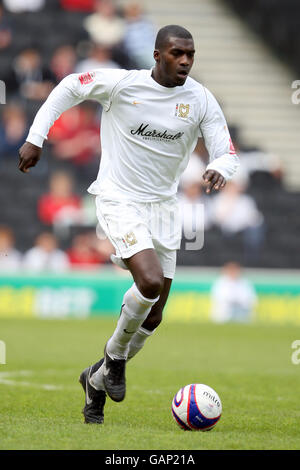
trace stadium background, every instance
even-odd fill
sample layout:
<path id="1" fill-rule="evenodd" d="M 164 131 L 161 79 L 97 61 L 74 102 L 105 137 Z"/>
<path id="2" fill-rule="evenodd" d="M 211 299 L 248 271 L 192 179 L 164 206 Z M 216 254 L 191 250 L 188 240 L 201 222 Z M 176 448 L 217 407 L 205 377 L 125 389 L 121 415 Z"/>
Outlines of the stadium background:
<path id="1" fill-rule="evenodd" d="M 252 281 L 259 297 L 254 319 L 264 322 L 300 324 L 300 264 L 298 207 L 300 182 L 299 145 L 299 105 L 292 102 L 292 83 L 299 77 L 300 67 L 298 45 L 299 5 L 293 0 L 284 1 L 284 10 L 280 1 L 198 0 L 160 2 L 156 0 L 138 2 L 147 21 L 135 18 L 138 13 L 125 7 L 128 2 L 118 2 L 112 14 L 110 1 L 103 1 L 102 6 L 116 24 L 101 37 L 88 31 L 83 21 L 93 13 L 96 1 L 41 0 L 30 2 L 4 1 L 0 21 L 0 78 L 6 85 L 6 104 L 1 104 L 0 137 L 0 226 L 10 230 L 13 236 L 9 235 L 21 257 L 35 245 L 37 236 L 44 231 L 53 233 L 59 248 L 74 258 L 70 270 L 63 272 L 34 271 L 20 262 L 15 272 L 2 268 L 0 276 L 0 317 L 85 317 L 103 314 L 117 315 L 122 294 L 130 281 L 129 276 L 114 269 L 109 263 L 106 246 L 100 246 L 101 253 L 96 254 L 95 241 L 90 238 L 95 229 L 92 198 L 85 194 L 86 188 L 95 177 L 100 157 L 96 135 L 101 121 L 99 111 L 91 102 L 67 116 L 74 127 L 61 123 L 45 145 L 42 161 L 27 175 L 19 173 L 17 149 L 23 142 L 36 111 L 49 91 L 66 74 L 86 65 L 85 61 L 95 52 L 98 61 L 126 68 L 141 67 L 148 60 L 152 35 L 160 26 L 172 23 L 184 25 L 194 36 L 197 53 L 192 75 L 210 89 L 220 101 L 235 141 L 247 164 L 247 184 L 243 192 L 251 197 L 263 221 L 263 230 L 254 233 L 244 230 L 227 234 L 213 219 L 205 231 L 204 248 L 198 251 L 187 251 L 183 248 L 178 254 L 178 272 L 166 311 L 166 319 L 170 321 L 206 321 L 210 319 L 210 289 L 222 266 L 229 261 L 239 262 L 245 269 L 243 274 Z M 48 190 L 51 175 L 61 170 L 70 175 L 73 184 L 72 203 L 75 208 L 80 207 L 80 216 L 68 212 L 61 220 L 48 219 L 39 203 Z M 26 75 L 26 63 L 32 59 L 24 60 L 23 50 L 34 49 L 40 61 L 33 77 Z M 79 245 L 91 245 L 85 264 L 79 261 L 76 253 L 70 254 L 75 239 Z M 80 133 L 81 142 L 88 141 L 77 153 L 76 131 L 84 127 L 86 134 Z M 119 25 L 116 18 L 125 24 L 127 33 L 115 43 Z M 204 149 L 198 150 L 203 160 L 207 157 Z M 2 261 L 6 255 L 4 248 L 1 254 Z M 61 56 L 54 55 L 61 50 Z"/>

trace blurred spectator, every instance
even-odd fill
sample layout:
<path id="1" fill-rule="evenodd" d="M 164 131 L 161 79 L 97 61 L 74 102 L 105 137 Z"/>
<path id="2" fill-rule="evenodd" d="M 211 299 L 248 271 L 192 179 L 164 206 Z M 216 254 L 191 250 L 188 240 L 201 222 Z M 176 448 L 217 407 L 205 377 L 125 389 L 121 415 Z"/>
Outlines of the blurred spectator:
<path id="1" fill-rule="evenodd" d="M 82 176 L 89 176 L 91 171 L 93 177 L 93 173 L 98 170 L 100 154 L 100 134 L 99 132 L 100 122 L 98 114 L 99 110 L 97 105 L 90 101 L 86 101 L 79 106 L 71 108 L 62 114 L 51 129 L 49 135 L 49 142 L 53 144 L 53 153 L 58 159 L 65 160 L 71 160 L 80 170 Z"/>
<path id="2" fill-rule="evenodd" d="M 74 72 L 77 58 L 76 57 L 76 53 L 74 47 L 70 45 L 62 45 L 56 49 L 51 59 L 50 66 L 51 71 L 55 77 L 57 84 L 65 77 L 70 74 Z"/>
<path id="3" fill-rule="evenodd" d="M 138 68 L 151 68 L 154 64 L 153 54 L 156 32 L 152 22 L 147 18 L 145 16 L 143 12 L 142 7 L 139 2 L 131 2 L 124 6 L 124 14 L 126 22 L 126 26 L 124 40 L 124 44 L 129 56 L 131 56 L 135 62 Z"/>
<path id="4" fill-rule="evenodd" d="M 111 254 L 115 251 L 108 239 L 98 240 L 94 231 L 76 235 L 73 240 L 70 250 L 67 252 L 71 266 L 76 269 L 95 269 L 109 260 Z"/>
<path id="5" fill-rule="evenodd" d="M 223 267 L 222 274 L 213 284 L 211 292 L 212 308 L 211 316 L 214 321 L 218 323 L 232 321 L 241 322 L 246 322 L 251 320 L 253 315 L 253 310 L 257 301 L 256 293 L 252 285 L 249 281 L 242 277 L 242 274 L 240 265 L 234 262 L 229 262 Z"/>
<path id="6" fill-rule="evenodd" d="M 249 174 L 246 167 L 245 168 L 244 162 L 240 162 L 240 164 L 236 172 L 233 176 L 230 181 L 233 182 L 238 185 L 241 189 L 241 190 L 246 191 L 246 190 L 251 182 L 250 181 Z"/>
<path id="7" fill-rule="evenodd" d="M 110 47 L 114 46 L 122 41 L 124 36 L 125 28 L 124 20 L 117 16 L 115 4 L 112 0 L 96 0 L 95 9 L 96 12 L 84 19 L 83 24 L 93 42 Z"/>
<path id="8" fill-rule="evenodd" d="M 228 181 L 224 189 L 219 193 L 214 196 L 212 203 L 213 207 L 212 207 L 215 224 L 219 226 L 223 232 L 229 234 L 245 230 L 249 227 L 254 227 L 260 225 L 263 221 L 263 217 L 257 208 L 254 199 L 249 195 L 244 193 L 244 188 L 240 183 L 233 181 Z"/>
<path id="9" fill-rule="evenodd" d="M 82 213 L 82 225 L 95 227 L 96 226 L 98 222 L 97 215 L 95 209 L 95 197 L 92 195 L 88 193 L 84 194 L 83 194 L 81 201 Z"/>
<path id="10" fill-rule="evenodd" d="M 259 211 L 253 198 L 249 195 L 244 193 L 244 183 L 236 181 L 234 179 L 228 181 L 224 189 L 212 198 L 211 209 L 211 214 L 214 224 L 220 228 L 225 238 L 230 238 L 239 233 L 243 233 L 243 237 L 245 262 L 255 262 L 259 255 L 264 239 L 264 217 Z"/>
<path id="11" fill-rule="evenodd" d="M 0 122 L 0 160 L 6 157 L 11 157 L 17 158 L 19 149 L 24 142 L 27 136 L 29 127 L 27 123 L 26 116 L 23 108 L 19 104 L 15 103 L 11 103 L 6 105 L 3 109 L 2 114 L 2 118 Z"/>
<path id="12" fill-rule="evenodd" d="M 206 171 L 206 167 L 198 153 L 194 151 L 191 155 L 188 163 L 186 168 L 182 174 L 180 180 L 180 188 L 184 187 L 185 185 L 193 182 L 196 181 L 203 185 L 203 179 L 202 177 L 205 171 Z"/>
<path id="13" fill-rule="evenodd" d="M 89 57 L 79 62 L 76 66 L 75 70 L 77 73 L 84 72 L 101 68 L 119 68 L 118 64 L 112 60 L 111 55 L 111 51 L 109 47 L 97 44 L 91 44 L 91 48 L 90 52 Z"/>
<path id="14" fill-rule="evenodd" d="M 0 226 L 0 272 L 4 273 L 14 272 L 18 272 L 21 264 L 21 253 L 14 248 L 15 239 L 14 241 L 14 235 L 11 229 L 5 226 Z"/>
<path id="15" fill-rule="evenodd" d="M 70 175 L 64 172 L 54 172 L 50 179 L 50 191 L 41 197 L 38 203 L 38 214 L 41 221 L 47 225 L 51 225 L 58 222 L 68 223 L 77 223 L 80 218 L 81 206 L 80 198 L 73 193 L 73 181 Z"/>
<path id="16" fill-rule="evenodd" d="M 0 2 L 0 50 L 3 49 L 7 48 L 11 43 L 12 37 L 11 28 L 10 24 L 6 18 L 4 12 L 4 11 L 2 6 Z"/>
<path id="17" fill-rule="evenodd" d="M 3 0 L 3 3 L 6 9 L 12 13 L 33 12 L 35 12 L 41 10 L 45 5 L 45 0 L 25 0 L 27 1 L 21 0 Z"/>
<path id="18" fill-rule="evenodd" d="M 40 272 L 63 272 L 69 270 L 69 263 L 67 255 L 63 251 L 58 248 L 55 236 L 49 232 L 43 232 L 36 238 L 35 246 L 26 252 L 23 259 L 23 268 L 29 271 Z"/>
<path id="19" fill-rule="evenodd" d="M 41 56 L 38 50 L 33 48 L 25 48 L 14 60 L 12 67 L 5 80 L 7 91 L 8 93 L 20 95 L 24 100 L 45 100 L 55 85 L 55 77 L 48 68 L 43 66 Z"/>
<path id="20" fill-rule="evenodd" d="M 264 151 L 258 148 L 246 148 L 242 143 L 240 137 L 240 133 L 238 127 L 234 126 L 230 126 L 230 132 L 233 144 L 240 159 L 241 165 L 243 166 L 249 177 L 256 173 L 271 175 L 274 180 L 280 181 L 282 177 L 282 166 L 280 160 L 278 156 Z"/>
<path id="21" fill-rule="evenodd" d="M 180 180 L 180 190 L 178 197 L 182 218 L 183 230 L 185 237 L 190 238 L 198 232 L 209 228 L 211 224 L 210 218 L 209 207 L 210 199 L 206 197 L 203 191 L 203 179 L 202 177 L 205 171 L 205 166 L 197 153 L 193 153 L 190 158 L 187 168 L 183 173 Z"/>
<path id="22" fill-rule="evenodd" d="M 73 11 L 91 12 L 94 10 L 95 4 L 95 0 L 60 0 L 61 7 L 66 10 Z"/>

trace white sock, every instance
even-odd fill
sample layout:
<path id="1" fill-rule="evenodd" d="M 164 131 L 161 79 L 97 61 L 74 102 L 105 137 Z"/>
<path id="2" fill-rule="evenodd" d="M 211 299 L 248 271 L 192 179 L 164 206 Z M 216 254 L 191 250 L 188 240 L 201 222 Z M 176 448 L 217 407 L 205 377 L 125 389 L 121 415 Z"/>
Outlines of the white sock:
<path id="1" fill-rule="evenodd" d="M 126 359 L 128 360 L 132 358 L 142 349 L 144 345 L 146 340 L 155 332 L 155 330 L 151 331 L 144 328 L 140 327 L 137 332 L 133 335 L 129 344 L 128 358 Z M 97 390 L 105 390 L 103 379 L 103 363 L 100 368 L 94 373 L 90 379 L 90 384 Z"/>
<path id="2" fill-rule="evenodd" d="M 91 386 L 93 387 L 97 390 L 105 390 L 103 379 L 103 363 L 98 370 L 91 376 L 89 381 Z"/>
<path id="3" fill-rule="evenodd" d="M 158 301 L 159 297 L 153 299 L 149 299 L 143 296 L 134 283 L 131 288 L 124 294 L 122 312 L 118 321 L 117 326 L 112 336 L 109 340 L 106 348 L 107 352 L 112 359 L 127 359 L 129 344 L 132 338 L 144 321 L 150 312 L 153 305 Z"/>
<path id="4" fill-rule="evenodd" d="M 136 333 L 133 336 L 129 344 L 128 359 L 128 360 L 135 356 L 143 347 L 147 338 L 149 338 L 155 331 L 155 329 L 152 331 L 146 329 L 142 327 L 140 327 Z"/>

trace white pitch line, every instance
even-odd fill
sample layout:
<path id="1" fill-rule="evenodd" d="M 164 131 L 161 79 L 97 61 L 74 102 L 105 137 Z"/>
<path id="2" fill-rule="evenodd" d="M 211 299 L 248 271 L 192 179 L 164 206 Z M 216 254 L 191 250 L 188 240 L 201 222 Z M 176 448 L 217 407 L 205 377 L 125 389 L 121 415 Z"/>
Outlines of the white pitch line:
<path id="1" fill-rule="evenodd" d="M 9 377 L 14 376 L 12 377 L 19 376 L 30 376 L 34 375 L 33 371 L 27 370 L 20 370 L 16 371 L 12 371 L 4 372 L 0 372 L 0 378 L 3 377 Z"/>
<path id="2" fill-rule="evenodd" d="M 74 390 L 78 388 L 74 386 L 68 386 L 48 384 L 41 384 L 25 381 L 13 380 L 9 377 L 24 377 L 33 376 L 36 374 L 32 371 L 24 370 L 19 370 L 21 371 L 0 372 L 0 384 L 4 385 L 13 386 L 22 386 L 36 388 L 44 390 L 52 391 L 65 390 Z"/>
<path id="3" fill-rule="evenodd" d="M 78 390 L 78 386 L 69 386 L 49 384 L 48 383 L 44 384 L 35 383 L 27 381 L 21 380 L 14 380 L 15 378 L 22 377 L 34 377 L 38 373 L 30 370 L 19 370 L 15 371 L 0 372 L 0 385 L 14 386 L 21 387 L 28 387 L 50 391 L 74 390 Z M 154 395 L 160 395 L 164 392 L 160 389 L 155 389 L 153 390 L 149 389 L 144 391 L 144 393 Z M 48 369 L 43 371 L 43 374 L 47 375 L 52 374 L 57 374 L 57 371 L 53 369 Z M 134 385 L 132 387 L 133 390 L 140 390 L 140 386 Z M 65 372 L 70 374 L 70 370 Z M 75 371 L 71 373 L 75 376 Z"/>
<path id="4" fill-rule="evenodd" d="M 4 385 L 13 386 L 22 386 L 35 388 L 47 390 L 62 390 L 66 388 L 62 386 L 57 386 L 50 384 L 34 384 L 29 382 L 9 380 L 0 378 L 0 384 Z"/>

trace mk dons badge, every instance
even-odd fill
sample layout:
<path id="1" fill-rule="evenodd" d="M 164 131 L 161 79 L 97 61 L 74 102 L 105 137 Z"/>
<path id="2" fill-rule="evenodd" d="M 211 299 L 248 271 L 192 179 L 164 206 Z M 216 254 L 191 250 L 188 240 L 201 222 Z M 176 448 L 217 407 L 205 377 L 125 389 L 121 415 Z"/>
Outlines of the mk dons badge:
<path id="1" fill-rule="evenodd" d="M 190 109 L 190 105 L 188 104 L 184 105 L 186 104 L 181 103 L 181 104 L 178 105 L 177 103 L 176 107 L 175 116 L 179 115 L 177 116 L 183 118 L 184 118 L 188 117 Z"/>
<path id="2" fill-rule="evenodd" d="M 137 240 L 134 233 L 133 232 L 129 232 L 125 235 L 124 239 L 125 237 L 125 242 L 130 246 L 131 246 L 137 243 Z"/>

